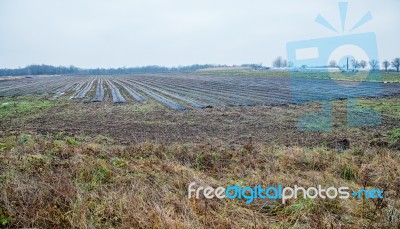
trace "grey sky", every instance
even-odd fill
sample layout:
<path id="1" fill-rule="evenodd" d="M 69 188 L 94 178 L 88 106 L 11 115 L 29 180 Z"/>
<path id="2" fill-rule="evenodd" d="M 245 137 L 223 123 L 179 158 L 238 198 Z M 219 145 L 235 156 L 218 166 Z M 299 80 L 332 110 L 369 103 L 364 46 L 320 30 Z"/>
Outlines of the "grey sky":
<path id="1" fill-rule="evenodd" d="M 339 29 L 341 24 L 336 0 L 283 0 L 279 1 L 263 0 L 206 0 L 200 1 L 178 0 L 44 0 L 0 0 L 0 68 L 11 68 L 33 64 L 72 65 L 83 67 L 109 67 L 155 65 L 173 66 L 195 64 L 227 64 L 260 63 L 269 66 L 276 56 L 286 56 L 286 43 L 292 41 L 341 35 L 328 30 L 313 21 L 319 13 Z M 400 0 L 349 0 L 347 30 L 353 25 L 368 11 L 372 12 L 374 20 L 351 33 L 373 32 L 377 33 L 379 53 L 382 59 L 391 59 L 400 56 L 400 52 L 398 23 L 400 18 Z"/>

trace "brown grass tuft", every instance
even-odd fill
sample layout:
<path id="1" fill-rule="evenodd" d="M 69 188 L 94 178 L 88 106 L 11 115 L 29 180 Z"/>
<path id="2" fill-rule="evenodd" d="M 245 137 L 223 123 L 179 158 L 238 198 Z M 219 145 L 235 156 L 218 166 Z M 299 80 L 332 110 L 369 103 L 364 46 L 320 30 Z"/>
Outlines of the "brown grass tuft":
<path id="1" fill-rule="evenodd" d="M 100 137 L 96 139 L 60 136 L 20 135 L 0 139 L 0 227 L 77 228 L 255 228 L 289 228 L 293 227 L 316 228 L 337 228 L 342 227 L 355 228 L 370 227 L 397 228 L 400 223 L 400 153 L 394 149 L 384 148 L 353 148 L 340 153 L 324 148 L 274 147 L 250 143 L 238 149 L 209 145 L 163 145 L 148 143 L 125 146 L 116 145 L 111 139 Z M 278 201 L 266 201 L 256 200 L 248 206 L 242 200 L 194 199 L 187 199 L 187 185 L 193 181 L 204 186 L 253 185 L 301 185 L 305 187 L 323 185 L 347 186 L 353 189 L 366 188 L 379 188 L 385 191 L 385 200 L 319 200 L 301 199 L 291 200 L 284 206 Z M 80 144 L 71 144 L 69 139 L 75 139 Z"/>

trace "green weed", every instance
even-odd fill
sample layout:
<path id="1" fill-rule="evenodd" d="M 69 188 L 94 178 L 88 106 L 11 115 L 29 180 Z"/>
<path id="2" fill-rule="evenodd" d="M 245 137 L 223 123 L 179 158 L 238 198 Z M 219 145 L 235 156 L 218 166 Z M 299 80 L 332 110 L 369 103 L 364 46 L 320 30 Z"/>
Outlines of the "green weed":
<path id="1" fill-rule="evenodd" d="M 6 217 L 3 213 L 2 209 L 0 207 L 0 226 L 5 226 L 9 223 L 10 219 Z"/>
<path id="2" fill-rule="evenodd" d="M 400 128 L 396 128 L 392 130 L 389 134 L 390 138 L 392 141 L 396 141 L 400 139 Z"/>
<path id="3" fill-rule="evenodd" d="M 126 168 L 127 162 L 121 159 L 115 158 L 111 160 L 111 163 L 115 166 L 119 168 L 124 168 L 125 166 Z"/>
<path id="4" fill-rule="evenodd" d="M 75 138 L 71 137 L 66 137 L 66 143 L 69 145 L 75 145 L 73 146 L 79 145 L 79 143 Z"/>
<path id="5" fill-rule="evenodd" d="M 54 106 L 54 104 L 47 100 L 43 100 L 35 99 L 29 100 L 29 98 L 26 99 L 28 100 L 15 102 L 5 103 L 10 105 L 4 105 L 4 102 L 0 107 L 0 118 L 4 118 L 12 116 L 30 114 L 34 114 L 39 110 L 46 109 Z"/>
<path id="6" fill-rule="evenodd" d="M 340 174 L 341 178 L 351 181 L 355 181 L 355 172 L 353 166 L 346 164 L 341 167 Z"/>

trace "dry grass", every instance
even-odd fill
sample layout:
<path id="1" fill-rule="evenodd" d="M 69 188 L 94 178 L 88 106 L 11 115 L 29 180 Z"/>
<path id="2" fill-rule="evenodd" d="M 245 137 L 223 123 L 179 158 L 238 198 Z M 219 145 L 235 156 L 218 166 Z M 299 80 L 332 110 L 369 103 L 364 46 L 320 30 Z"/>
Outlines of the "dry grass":
<path id="1" fill-rule="evenodd" d="M 81 228 L 296 228 L 361 228 L 365 227 L 380 228 L 398 228 L 400 224 L 400 155 L 398 150 L 386 148 L 364 148 L 359 146 L 340 153 L 323 148 L 286 148 L 262 145 L 247 144 L 241 147 L 204 145 L 184 145 L 178 144 L 166 146 L 148 143 L 124 146 L 114 144 L 112 139 L 102 136 L 95 138 L 66 136 L 62 133 L 53 136 L 33 135 L 8 136 L 0 139 L 0 227 Z M 307 186 L 325 185 L 346 186 L 356 189 L 364 187 L 380 188 L 386 191 L 384 201 L 363 200 L 293 200 L 284 205 L 279 202 L 258 200 L 247 206 L 242 200 L 203 200 L 187 199 L 187 185 L 194 181 L 202 185 L 223 186 L 235 184 L 244 185 L 275 185 L 281 183 L 289 186 L 298 185 Z"/>

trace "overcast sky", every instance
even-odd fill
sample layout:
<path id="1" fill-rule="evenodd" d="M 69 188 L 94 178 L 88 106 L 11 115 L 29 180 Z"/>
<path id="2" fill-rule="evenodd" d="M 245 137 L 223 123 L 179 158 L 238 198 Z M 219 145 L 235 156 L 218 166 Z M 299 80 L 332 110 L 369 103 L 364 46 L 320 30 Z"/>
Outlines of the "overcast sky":
<path id="1" fill-rule="evenodd" d="M 73 65 L 86 68 L 93 67 L 112 67 L 154 65 L 174 66 L 196 64 L 227 64 L 260 63 L 270 66 L 276 56 L 286 56 L 286 43 L 290 41 L 337 36 L 342 35 L 339 12 L 337 2 L 332 0 L 248 0 L 205 0 L 199 1 L 177 0 L 5 0 L 0 0 L 0 68 L 10 68 L 21 67 L 32 64 Z M 345 33 L 370 10 L 375 19 L 349 34 L 375 32 L 377 36 L 380 59 L 392 59 L 400 55 L 399 34 L 400 0 L 349 0 L 348 16 Z M 333 32 L 316 23 L 317 14 L 324 16 L 340 33 Z"/>

